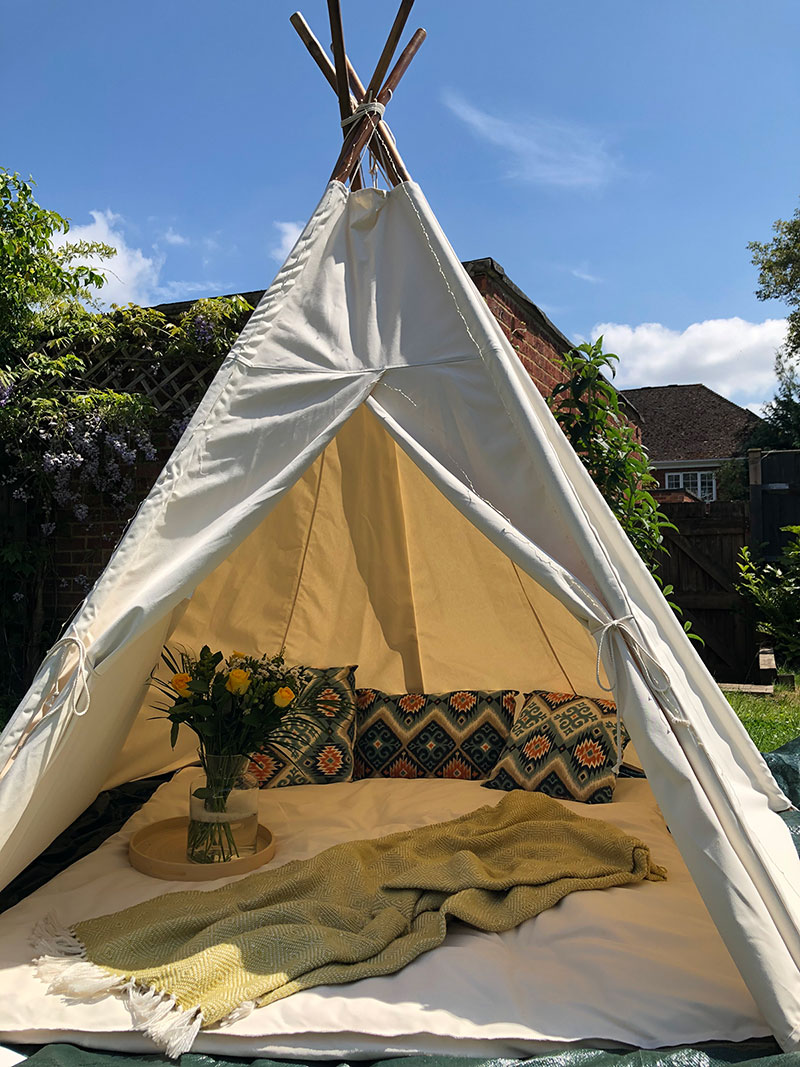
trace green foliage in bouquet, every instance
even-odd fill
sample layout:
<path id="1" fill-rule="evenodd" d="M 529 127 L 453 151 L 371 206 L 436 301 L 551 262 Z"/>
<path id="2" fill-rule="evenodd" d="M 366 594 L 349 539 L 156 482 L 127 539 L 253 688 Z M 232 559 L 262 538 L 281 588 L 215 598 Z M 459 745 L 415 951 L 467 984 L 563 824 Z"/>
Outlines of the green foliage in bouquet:
<path id="1" fill-rule="evenodd" d="M 171 723 L 171 745 L 176 746 L 180 726 L 186 726 L 197 734 L 202 762 L 206 753 L 218 756 L 255 754 L 268 743 L 290 754 L 313 737 L 320 698 L 317 684 L 303 682 L 303 667 L 287 667 L 282 652 L 257 658 L 234 651 L 226 661 L 221 651 L 213 652 L 205 645 L 197 658 L 184 649 L 175 654 L 166 648 L 161 657 L 173 674 L 169 682 L 153 678 L 153 683 L 163 695 L 173 701 L 172 706 L 159 706 Z"/>
<path id="2" fill-rule="evenodd" d="M 183 649 L 176 654 L 165 648 L 161 657 L 172 673 L 171 680 L 153 679 L 153 684 L 172 704 L 156 705 L 171 722 L 171 745 L 175 747 L 181 726 L 189 727 L 198 737 L 200 760 L 206 775 L 206 783 L 191 794 L 201 802 L 206 813 L 222 817 L 189 818 L 187 856 L 195 862 L 221 862 L 239 856 L 233 817 L 229 818 L 229 797 L 240 785 L 248 757 L 262 750 L 267 742 L 289 757 L 315 737 L 317 716 L 325 711 L 326 702 L 321 693 L 323 682 L 315 678 L 306 683 L 304 667 L 287 667 L 282 652 L 257 658 L 235 651 L 226 659 L 221 651 L 213 652 L 205 645 L 197 658 Z"/>

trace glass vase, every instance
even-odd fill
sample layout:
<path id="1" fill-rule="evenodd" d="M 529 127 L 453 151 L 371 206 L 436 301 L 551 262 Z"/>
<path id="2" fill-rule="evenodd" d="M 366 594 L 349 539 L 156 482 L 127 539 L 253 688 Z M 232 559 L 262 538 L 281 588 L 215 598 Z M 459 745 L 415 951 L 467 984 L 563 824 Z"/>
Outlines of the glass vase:
<path id="1" fill-rule="evenodd" d="M 257 779 L 247 771 L 250 757 L 239 755 L 219 755 L 201 753 L 202 773 L 190 782 L 190 804 L 187 843 L 187 856 L 190 861 L 200 863 L 222 863 L 252 854 L 257 850 L 259 789 Z"/>

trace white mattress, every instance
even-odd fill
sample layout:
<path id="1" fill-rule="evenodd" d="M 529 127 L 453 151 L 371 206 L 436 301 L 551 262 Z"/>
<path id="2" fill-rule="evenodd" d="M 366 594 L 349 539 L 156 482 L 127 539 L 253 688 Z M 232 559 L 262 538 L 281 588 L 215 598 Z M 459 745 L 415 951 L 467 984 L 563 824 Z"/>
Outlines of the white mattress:
<path id="1" fill-rule="evenodd" d="M 650 844 L 655 861 L 668 866 L 669 881 L 572 894 L 540 916 L 505 934 L 488 934 L 454 923 L 443 945 L 394 975 L 302 992 L 259 1010 L 228 1028 L 200 1033 L 194 1050 L 221 1054 L 318 1057 L 373 1057 L 407 1052 L 522 1057 L 570 1043 L 651 1047 L 714 1040 L 739 1040 L 770 1033 L 715 929 L 670 836 L 645 780 L 620 780 L 612 805 L 567 804 L 572 811 L 614 824 Z M 155 880 L 131 870 L 126 859 L 128 837 L 143 824 L 185 813 L 189 770 L 178 773 L 113 837 L 0 918 L 0 1040 L 38 1043 L 62 1039 L 97 1048 L 152 1052 L 150 1040 L 131 1031 L 127 1011 L 115 998 L 79 1005 L 49 994 L 34 974 L 28 938 L 36 921 L 53 910 L 67 924 L 110 912 L 188 885 Z M 276 835 L 278 849 L 272 865 L 310 856 L 338 842 L 377 836 L 455 817 L 481 806 L 498 802 L 504 793 L 457 780 L 376 780 L 337 785 L 296 787 L 261 791 L 260 818 Z M 223 882 L 193 884 L 192 888 L 211 889 Z"/>

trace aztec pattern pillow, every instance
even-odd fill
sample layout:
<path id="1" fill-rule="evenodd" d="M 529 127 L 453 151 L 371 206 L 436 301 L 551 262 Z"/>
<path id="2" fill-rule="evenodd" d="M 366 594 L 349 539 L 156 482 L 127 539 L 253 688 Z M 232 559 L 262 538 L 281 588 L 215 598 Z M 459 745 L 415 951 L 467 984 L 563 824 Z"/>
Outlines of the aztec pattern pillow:
<path id="1" fill-rule="evenodd" d="M 355 666 L 349 667 L 307 668 L 302 677 L 303 683 L 319 685 L 318 709 L 315 721 L 318 730 L 313 740 L 302 750 L 292 753 L 292 758 L 270 745 L 253 755 L 248 769 L 258 780 L 261 788 L 352 781 L 354 764 L 353 755 L 356 710 L 355 697 Z"/>
<path id="2" fill-rule="evenodd" d="M 434 695 L 412 693 L 388 695 L 374 689 L 358 689 L 356 693 L 357 705 L 357 730 L 355 754 L 355 778 L 388 777 L 485 779 L 491 771 L 505 746 L 514 717 L 517 691 L 505 690 L 493 692 L 463 691 Z"/>
<path id="3" fill-rule="evenodd" d="M 611 802 L 616 781 L 614 770 L 616 759 L 616 707 L 615 702 L 565 694 L 536 691 L 526 695 L 524 704 L 512 727 L 507 744 L 485 787 L 506 790 L 518 788 L 541 792 L 557 798 L 592 803 Z M 629 737 L 623 727 L 621 731 L 621 744 L 626 744 Z"/>

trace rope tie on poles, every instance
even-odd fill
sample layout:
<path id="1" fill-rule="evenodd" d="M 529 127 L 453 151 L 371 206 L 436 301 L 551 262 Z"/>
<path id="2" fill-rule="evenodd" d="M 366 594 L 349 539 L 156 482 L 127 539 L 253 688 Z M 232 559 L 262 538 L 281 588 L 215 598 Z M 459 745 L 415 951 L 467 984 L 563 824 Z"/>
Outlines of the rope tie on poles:
<path id="1" fill-rule="evenodd" d="M 359 120 L 366 115 L 373 114 L 377 115 L 380 120 L 385 112 L 385 105 L 376 100 L 373 101 L 365 100 L 358 104 L 351 115 L 341 120 L 341 124 L 342 128 L 346 128 L 351 124 Z"/>

